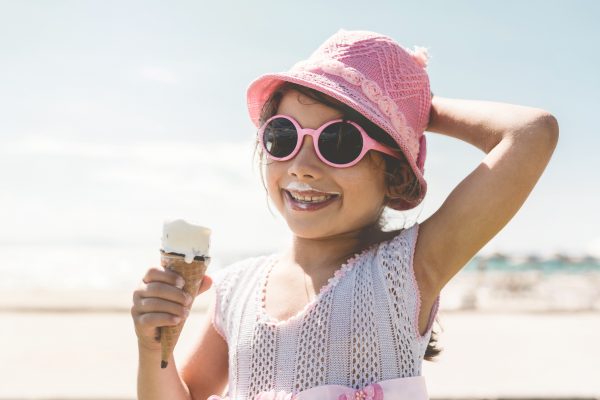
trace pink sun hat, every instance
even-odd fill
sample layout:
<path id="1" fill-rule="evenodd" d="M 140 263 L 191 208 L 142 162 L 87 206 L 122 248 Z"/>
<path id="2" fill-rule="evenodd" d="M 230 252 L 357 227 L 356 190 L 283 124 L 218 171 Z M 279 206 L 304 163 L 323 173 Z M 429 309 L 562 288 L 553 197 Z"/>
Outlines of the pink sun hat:
<path id="1" fill-rule="evenodd" d="M 276 88 L 285 81 L 291 82 L 320 91 L 350 106 L 387 132 L 396 142 L 404 154 L 420 185 L 420 197 L 411 202 L 401 199 L 394 199 L 388 206 L 397 210 L 404 210 L 416 207 L 425 197 L 427 185 L 423 175 L 426 155 L 426 138 L 424 134 L 428 124 L 431 105 L 431 94 L 429 78 L 426 69 L 428 57 L 426 48 L 415 46 L 414 50 L 405 49 L 388 36 L 369 31 L 353 31 L 341 29 L 319 46 L 308 58 L 297 63 L 286 72 L 264 74 L 252 81 L 247 90 L 247 105 L 251 120 L 258 128 L 262 107 Z"/>

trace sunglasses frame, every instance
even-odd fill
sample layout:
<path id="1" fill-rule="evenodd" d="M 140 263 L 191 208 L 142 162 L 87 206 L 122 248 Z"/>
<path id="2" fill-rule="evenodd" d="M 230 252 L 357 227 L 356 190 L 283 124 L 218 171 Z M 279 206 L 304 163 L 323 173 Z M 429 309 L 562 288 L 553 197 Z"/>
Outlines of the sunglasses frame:
<path id="1" fill-rule="evenodd" d="M 376 141 L 369 136 L 362 127 L 353 121 L 342 119 L 337 119 L 326 122 L 317 129 L 303 128 L 300 125 L 293 117 L 287 115 L 279 114 L 268 119 L 260 128 L 257 134 L 262 147 L 266 153 L 268 158 L 278 161 L 286 161 L 296 156 L 302 146 L 305 136 L 311 136 L 315 152 L 321 161 L 330 166 L 338 168 L 345 168 L 353 166 L 359 162 L 369 150 L 375 150 L 389 155 L 398 159 L 402 158 L 397 153 L 390 148 Z M 336 164 L 329 161 L 322 155 L 318 147 L 318 142 L 320 135 L 328 126 L 339 122 L 343 122 L 348 123 L 356 127 L 362 137 L 362 149 L 359 155 L 351 162 L 344 164 Z M 288 156 L 282 157 L 275 157 L 269 153 L 264 142 L 264 131 L 268 124 L 276 118 L 284 118 L 292 122 L 296 129 L 297 133 L 297 142 L 295 148 Z"/>

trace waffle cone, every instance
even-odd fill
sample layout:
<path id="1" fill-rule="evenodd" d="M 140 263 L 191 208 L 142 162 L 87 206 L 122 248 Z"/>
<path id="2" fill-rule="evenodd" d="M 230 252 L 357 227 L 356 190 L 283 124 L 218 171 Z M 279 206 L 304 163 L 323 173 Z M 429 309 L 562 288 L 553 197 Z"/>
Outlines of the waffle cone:
<path id="1" fill-rule="evenodd" d="M 185 281 L 183 291 L 190 295 L 194 299 L 204 276 L 208 264 L 208 260 L 195 260 L 190 263 L 185 262 L 184 257 L 167 253 L 163 253 L 161 257 L 161 265 L 166 269 L 174 271 L 183 277 Z M 160 327 L 161 353 L 161 368 L 165 368 L 177 342 L 186 319 L 184 319 L 177 326 L 170 326 Z"/>

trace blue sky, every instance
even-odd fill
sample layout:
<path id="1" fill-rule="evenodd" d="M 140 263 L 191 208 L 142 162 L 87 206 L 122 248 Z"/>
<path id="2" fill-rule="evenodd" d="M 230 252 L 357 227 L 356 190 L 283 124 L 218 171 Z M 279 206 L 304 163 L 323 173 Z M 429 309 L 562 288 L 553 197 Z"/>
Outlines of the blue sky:
<path id="1" fill-rule="evenodd" d="M 121 244 L 157 244 L 163 218 L 184 217 L 213 227 L 213 247 L 218 252 L 271 250 L 286 243 L 290 235 L 284 222 L 269 213 L 257 173 L 251 167 L 251 144 L 254 132 L 245 108 L 246 85 L 262 73 L 285 70 L 311 53 L 324 40 L 339 29 L 366 29 L 389 35 L 407 47 L 424 46 L 430 50 L 429 73 L 433 92 L 439 96 L 507 102 L 543 108 L 557 116 L 561 140 L 540 182 L 511 222 L 481 252 L 600 253 L 600 215 L 595 208 L 600 201 L 599 156 L 600 135 L 593 119 L 600 107 L 599 3 L 591 1 L 523 1 L 481 2 L 471 1 L 387 2 L 329 1 L 325 2 L 75 1 L 51 1 L 0 1 L 0 177 L 5 187 L 0 192 L 0 243 Z M 439 207 L 452 189 L 482 161 L 484 154 L 470 145 L 429 132 L 426 170 L 430 190 L 422 206 L 409 215 L 422 221 Z"/>

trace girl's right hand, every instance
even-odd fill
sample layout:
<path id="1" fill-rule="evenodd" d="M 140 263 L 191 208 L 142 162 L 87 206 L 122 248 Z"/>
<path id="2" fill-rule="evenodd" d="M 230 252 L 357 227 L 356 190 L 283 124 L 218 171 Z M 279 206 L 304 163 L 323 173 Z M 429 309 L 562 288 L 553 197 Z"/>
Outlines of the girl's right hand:
<path id="1" fill-rule="evenodd" d="M 159 326 L 174 326 L 185 320 L 189 314 L 190 308 L 194 299 L 183 291 L 183 278 L 175 272 L 161 268 L 152 267 L 146 273 L 139 287 L 134 291 L 131 311 L 139 346 L 152 351 L 161 351 Z M 197 295 L 204 292 L 210 288 L 212 280 L 209 276 L 205 275 L 199 288 Z"/>

